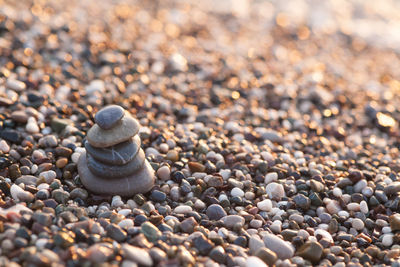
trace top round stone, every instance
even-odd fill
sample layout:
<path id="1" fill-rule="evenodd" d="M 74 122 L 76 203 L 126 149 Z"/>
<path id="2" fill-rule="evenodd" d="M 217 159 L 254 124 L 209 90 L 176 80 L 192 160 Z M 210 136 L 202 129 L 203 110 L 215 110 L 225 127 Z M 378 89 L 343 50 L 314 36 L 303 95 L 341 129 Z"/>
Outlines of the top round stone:
<path id="1" fill-rule="evenodd" d="M 123 108 L 117 105 L 111 105 L 102 109 L 96 113 L 95 118 L 94 118 L 99 127 L 106 130 L 110 129 L 116 125 L 122 118 L 123 117 L 125 112 Z"/>

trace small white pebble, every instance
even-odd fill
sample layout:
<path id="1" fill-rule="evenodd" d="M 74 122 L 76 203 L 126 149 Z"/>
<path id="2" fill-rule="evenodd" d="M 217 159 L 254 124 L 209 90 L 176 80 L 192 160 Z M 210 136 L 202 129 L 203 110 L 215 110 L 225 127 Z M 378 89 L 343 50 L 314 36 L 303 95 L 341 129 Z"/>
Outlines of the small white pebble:
<path id="1" fill-rule="evenodd" d="M 132 210 L 130 209 L 122 209 L 118 211 L 118 214 L 120 214 L 126 217 L 127 216 L 130 214 L 131 214 Z"/>
<path id="2" fill-rule="evenodd" d="M 125 219 L 121 221 L 118 223 L 118 227 L 119 226 L 124 229 L 126 229 L 134 226 L 134 224 L 132 220 L 130 219 Z"/>
<path id="3" fill-rule="evenodd" d="M 111 206 L 114 207 L 119 207 L 123 205 L 124 205 L 124 203 L 121 198 L 120 196 L 116 195 L 117 196 L 113 196 L 111 203 Z"/>
<path id="4" fill-rule="evenodd" d="M 382 245 L 386 246 L 387 247 L 391 246 L 393 243 L 393 234 L 384 234 L 382 240 Z"/>
<path id="5" fill-rule="evenodd" d="M 258 208 L 263 211 L 271 211 L 272 207 L 272 201 L 269 199 L 265 199 L 265 200 L 258 202 L 257 205 Z"/>
<path id="6" fill-rule="evenodd" d="M 236 187 L 231 190 L 231 195 L 234 197 L 243 197 L 244 195 L 243 189 L 242 191 L 240 188 Z"/>
<path id="7" fill-rule="evenodd" d="M 255 197 L 255 193 L 253 192 L 247 191 L 249 192 L 245 192 L 245 195 L 244 195 L 247 200 L 253 200 Z"/>
<path id="8" fill-rule="evenodd" d="M 343 196 L 342 195 L 342 190 L 340 188 L 336 187 L 333 189 L 333 195 L 337 197 Z"/>
<path id="9" fill-rule="evenodd" d="M 40 130 L 39 127 L 36 122 L 28 122 L 26 126 L 26 131 L 32 134 L 39 133 Z"/>
<path id="10" fill-rule="evenodd" d="M 272 172 L 267 174 L 266 174 L 264 182 L 266 183 L 264 184 L 268 184 L 274 181 L 277 181 L 278 179 L 278 174 L 276 172 Z"/>
<path id="11" fill-rule="evenodd" d="M 230 177 L 231 173 L 231 170 L 227 169 L 224 169 L 220 170 L 219 174 L 221 175 L 224 180 L 226 180 Z"/>
<path id="12" fill-rule="evenodd" d="M 177 206 L 174 210 L 175 213 L 181 214 L 185 214 L 192 211 L 192 208 L 190 206 L 184 205 L 180 205 L 182 206 Z"/>
<path id="13" fill-rule="evenodd" d="M 364 201 L 364 200 L 360 202 L 360 211 L 365 214 L 367 214 L 369 211 L 368 205 L 366 201 Z"/>
<path id="14" fill-rule="evenodd" d="M 354 218 L 352 221 L 352 227 L 357 230 L 359 231 L 363 229 L 364 228 L 364 224 L 362 220 L 358 218 Z"/>
<path id="15" fill-rule="evenodd" d="M 77 163 L 81 154 L 77 152 L 74 152 L 71 156 L 72 161 L 75 163 Z"/>
<path id="16" fill-rule="evenodd" d="M 1 140 L 0 143 L 0 151 L 4 153 L 8 153 L 10 151 L 10 147 L 5 140 Z"/>
<path id="17" fill-rule="evenodd" d="M 354 203 L 350 203 L 347 205 L 347 209 L 351 211 L 359 211 L 360 209 L 360 204 L 356 203 L 352 202 Z"/>
<path id="18" fill-rule="evenodd" d="M 160 167 L 157 171 L 157 175 L 160 179 L 165 181 L 170 179 L 170 169 L 169 167 L 164 165 L 165 166 Z"/>
<path id="19" fill-rule="evenodd" d="M 382 233 L 385 234 L 393 232 L 392 231 L 391 227 L 387 226 L 386 226 L 382 228 Z"/>
<path id="20" fill-rule="evenodd" d="M 167 153 L 169 149 L 169 148 L 168 144 L 164 143 L 163 143 L 159 145 L 160 151 L 163 153 Z"/>

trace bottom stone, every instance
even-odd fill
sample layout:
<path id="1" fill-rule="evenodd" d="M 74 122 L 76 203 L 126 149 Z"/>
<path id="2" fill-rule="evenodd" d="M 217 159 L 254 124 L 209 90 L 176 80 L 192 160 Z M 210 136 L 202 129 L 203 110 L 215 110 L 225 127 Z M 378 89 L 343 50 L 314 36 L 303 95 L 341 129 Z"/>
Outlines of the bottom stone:
<path id="1" fill-rule="evenodd" d="M 112 195 L 118 195 L 128 197 L 135 195 L 135 194 L 148 192 L 153 186 L 155 177 L 154 175 L 154 171 L 149 163 L 145 161 L 143 168 L 132 174 L 131 175 L 119 178 L 103 178 L 95 175 L 88 169 L 87 164 L 86 152 L 83 152 L 80 156 L 78 163 L 78 172 L 80 176 L 80 179 L 85 188 L 92 192 L 97 194 Z"/>

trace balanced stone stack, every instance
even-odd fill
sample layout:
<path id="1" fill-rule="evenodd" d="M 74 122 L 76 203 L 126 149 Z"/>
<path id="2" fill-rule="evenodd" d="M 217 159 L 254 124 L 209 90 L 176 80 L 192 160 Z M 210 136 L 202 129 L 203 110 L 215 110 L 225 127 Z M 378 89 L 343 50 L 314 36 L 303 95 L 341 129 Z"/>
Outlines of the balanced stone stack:
<path id="1" fill-rule="evenodd" d="M 147 161 L 144 153 L 140 146 L 141 140 L 137 134 L 139 130 L 140 126 L 137 120 L 131 117 L 131 115 L 121 107 L 116 105 L 111 105 L 100 110 L 95 116 L 95 120 L 96 124 L 88 131 L 85 147 L 86 151 L 81 154 L 78 163 L 78 170 L 82 184 L 89 190 L 95 193 L 105 195 L 109 195 L 132 196 L 138 193 L 144 193 L 150 190 L 154 183 L 154 172 L 151 166 Z"/>

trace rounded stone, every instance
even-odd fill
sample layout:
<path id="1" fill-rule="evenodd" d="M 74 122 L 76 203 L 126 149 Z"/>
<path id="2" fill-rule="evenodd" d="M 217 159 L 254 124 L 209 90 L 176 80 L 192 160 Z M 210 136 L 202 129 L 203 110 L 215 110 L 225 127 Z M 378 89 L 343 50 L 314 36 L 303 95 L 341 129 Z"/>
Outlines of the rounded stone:
<path id="1" fill-rule="evenodd" d="M 141 169 L 135 173 L 131 175 L 119 178 L 109 179 L 105 179 L 96 175 L 92 174 L 87 166 L 86 153 L 87 152 L 83 152 L 80 157 L 78 163 L 78 170 L 81 182 L 87 190 L 100 195 L 119 195 L 125 197 L 130 197 L 135 195 L 135 194 L 148 192 L 153 187 L 154 183 L 154 171 L 149 163 L 146 161 Z"/>
<path id="2" fill-rule="evenodd" d="M 90 154 L 86 154 L 87 156 L 87 162 L 89 170 L 95 175 L 106 178 L 118 178 L 122 177 L 127 176 L 134 173 L 140 169 L 143 165 L 145 160 L 145 156 L 144 151 L 140 149 L 135 158 L 131 161 L 124 165 L 110 165 L 102 163 L 94 159 Z"/>
<path id="3" fill-rule="evenodd" d="M 121 120 L 125 113 L 123 108 L 117 105 L 111 105 L 102 109 L 95 114 L 95 121 L 99 126 L 100 128 L 105 129 L 105 130 L 110 129 L 114 126 Z"/>
<path id="4" fill-rule="evenodd" d="M 87 136 L 87 140 L 92 146 L 97 147 L 108 147 L 113 146 L 120 143 L 128 140 L 132 137 L 138 133 L 140 125 L 137 120 L 133 118 L 127 113 L 121 120 L 117 122 L 113 128 L 106 130 L 101 128 L 96 124 L 88 131 Z"/>
<path id="5" fill-rule="evenodd" d="M 227 215 L 226 211 L 218 204 L 212 204 L 207 208 L 206 213 L 210 220 L 218 220 Z"/>
<path id="6" fill-rule="evenodd" d="M 100 148 L 92 146 L 89 142 L 85 141 L 85 148 L 90 155 L 95 159 L 100 162 L 107 164 L 114 165 L 123 165 L 133 160 L 139 150 L 141 141 L 139 136 L 135 134 L 135 136 L 127 141 L 121 143 L 110 147 Z"/>

